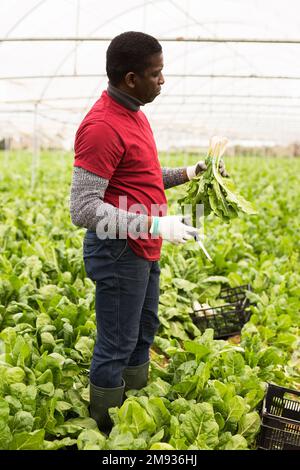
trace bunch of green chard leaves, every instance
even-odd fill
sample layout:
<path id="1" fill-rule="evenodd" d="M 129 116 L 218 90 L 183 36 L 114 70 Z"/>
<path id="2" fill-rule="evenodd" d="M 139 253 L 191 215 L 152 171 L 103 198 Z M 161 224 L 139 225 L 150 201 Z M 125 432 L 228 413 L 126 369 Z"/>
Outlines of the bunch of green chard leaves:
<path id="1" fill-rule="evenodd" d="M 208 153 L 205 162 L 207 169 L 204 173 L 196 177 L 190 182 L 186 196 L 177 201 L 182 207 L 185 205 L 191 205 L 192 209 L 192 219 L 193 225 L 196 225 L 197 220 L 197 204 L 204 204 L 204 215 L 208 215 L 212 212 L 226 222 L 228 222 L 239 215 L 239 211 L 248 214 L 255 214 L 257 213 L 252 204 L 237 193 L 234 183 L 230 179 L 222 177 L 219 171 L 219 166 L 220 160 L 226 149 L 228 142 L 227 138 L 215 136 L 211 138 Z"/>

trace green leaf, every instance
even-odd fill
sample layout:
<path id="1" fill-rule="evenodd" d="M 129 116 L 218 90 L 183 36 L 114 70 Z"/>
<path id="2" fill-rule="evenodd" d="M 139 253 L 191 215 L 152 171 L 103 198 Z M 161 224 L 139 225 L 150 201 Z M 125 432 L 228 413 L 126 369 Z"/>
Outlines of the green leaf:
<path id="1" fill-rule="evenodd" d="M 9 447 L 10 450 L 42 450 L 43 448 L 44 437 L 45 431 L 42 429 L 28 433 L 24 432 L 14 435 L 13 439 Z"/>
<path id="2" fill-rule="evenodd" d="M 35 415 L 36 403 L 37 389 L 35 385 L 30 385 L 26 386 L 25 384 L 21 383 L 14 383 L 10 385 L 10 389 L 11 395 L 19 400 L 22 404 L 23 410 Z"/>
<path id="3" fill-rule="evenodd" d="M 64 436 L 68 434 L 77 435 L 84 429 L 88 429 L 93 430 L 97 429 L 97 423 L 92 418 L 86 417 L 84 418 L 74 418 L 66 421 L 61 425 L 56 427 L 54 431 L 57 434 Z"/>
<path id="4" fill-rule="evenodd" d="M 231 376 L 240 376 L 244 372 L 245 362 L 241 354 L 233 352 L 227 352 L 229 353 L 224 353 L 224 365 L 226 373 L 226 375 Z"/>
<path id="5" fill-rule="evenodd" d="M 225 450 L 244 450 L 248 449 L 248 444 L 245 438 L 242 436 L 238 434 L 232 436 L 231 442 L 229 443 L 225 446 Z"/>
<path id="6" fill-rule="evenodd" d="M 30 433 L 32 431 L 34 423 L 34 419 L 32 415 L 28 412 L 24 411 L 18 411 L 13 418 L 12 422 L 10 426 L 11 430 L 14 433 L 12 434 L 24 432 Z"/>
<path id="7" fill-rule="evenodd" d="M 121 428 L 119 426 L 115 426 L 112 430 L 106 443 L 106 449 L 117 450 L 144 450 L 148 448 L 147 443 L 145 439 L 141 437 L 142 438 L 134 438 L 131 432 L 125 431 Z"/>
<path id="8" fill-rule="evenodd" d="M 212 299 L 213 299 L 217 298 L 220 293 L 221 289 L 220 285 L 218 284 L 214 285 L 211 285 L 203 290 L 200 295 L 199 297 L 199 301 L 202 302 L 206 302 Z"/>
<path id="9" fill-rule="evenodd" d="M 239 423 L 238 430 L 238 434 L 242 435 L 247 441 L 249 444 L 252 442 L 259 431 L 260 427 L 260 418 L 257 412 L 252 412 L 248 413 L 242 417 Z"/>
<path id="10" fill-rule="evenodd" d="M 152 436 L 149 442 L 149 446 L 154 446 L 152 445 L 159 444 L 161 443 L 159 442 L 163 439 L 164 435 L 164 429 L 160 429 L 154 436 Z M 150 448 L 151 451 L 151 447 Z"/>
<path id="11" fill-rule="evenodd" d="M 198 361 L 199 361 L 211 351 L 208 347 L 202 344 L 197 343 L 194 341 L 186 340 L 188 341 L 184 341 L 184 349 L 187 351 L 192 353 L 196 356 L 197 360 Z"/>
<path id="12" fill-rule="evenodd" d="M 172 415 L 177 415 L 184 414 L 188 411 L 189 411 L 191 407 L 191 403 L 194 403 L 194 401 L 189 401 L 183 398 L 178 398 L 170 403 L 169 408 L 171 412 L 172 417 L 175 417 Z"/>
<path id="13" fill-rule="evenodd" d="M 69 438 L 71 437 L 67 437 L 60 440 L 58 440 L 48 441 L 44 440 L 44 444 L 43 449 L 46 450 L 56 450 L 61 449 L 67 447 L 76 445 L 77 441 L 74 439 Z"/>
<path id="14" fill-rule="evenodd" d="M 218 434 L 219 428 L 217 423 L 214 418 L 214 414 L 212 406 L 207 403 L 199 403 L 192 406 L 192 409 L 185 414 L 181 426 L 181 432 L 190 444 L 196 445 L 200 449 L 207 448 L 214 449 L 218 443 Z"/>
<path id="15" fill-rule="evenodd" d="M 274 344 L 279 347 L 284 347 L 291 348 L 296 344 L 297 340 L 297 336 L 289 333 L 279 333 L 277 337 L 274 339 L 273 344 Z"/>
<path id="16" fill-rule="evenodd" d="M 49 383 L 42 384 L 37 387 L 41 394 L 51 397 L 54 395 L 54 390 L 55 392 L 54 386 L 52 382 L 47 382 Z"/>
<path id="17" fill-rule="evenodd" d="M 149 397 L 153 396 L 158 397 L 162 397 L 167 396 L 171 388 L 171 386 L 172 385 L 158 377 L 155 381 L 152 382 L 144 388 L 142 390 L 138 391 L 137 395 L 148 395 Z"/>
<path id="18" fill-rule="evenodd" d="M 22 409 L 22 405 L 20 401 L 16 398 L 10 395 L 6 395 L 5 397 L 5 401 L 8 403 L 10 411 L 10 414 L 13 415 L 15 414 Z M 1 421 L 1 416 L 0 419 Z"/>
<path id="19" fill-rule="evenodd" d="M 91 445 L 96 446 L 98 450 L 101 450 L 105 448 L 106 441 L 106 437 L 101 434 L 98 430 L 94 429 L 84 429 L 79 435 L 77 439 L 77 445 L 79 450 L 89 450 L 86 448 Z"/>
<path id="20" fill-rule="evenodd" d="M 237 395 L 231 398 L 227 401 L 226 399 L 225 402 L 228 408 L 228 414 L 226 419 L 225 428 L 226 430 L 226 425 L 237 424 L 247 409 L 246 404 L 243 398 Z"/>
<path id="21" fill-rule="evenodd" d="M 7 423 L 9 415 L 9 406 L 7 402 L 2 398 L 0 398 L 0 427 L 2 427 L 1 424 L 4 425 Z"/>
<path id="22" fill-rule="evenodd" d="M 175 321 L 173 321 L 170 326 L 170 333 L 172 337 L 184 340 L 188 339 L 188 336 L 181 322 Z"/>
<path id="23" fill-rule="evenodd" d="M 141 404 L 148 413 L 154 420 L 157 429 L 158 429 L 165 425 L 169 423 L 170 419 L 170 413 L 166 407 L 164 401 L 159 397 L 155 397 L 153 396 L 149 398 L 143 397 L 137 398 L 137 402 Z"/>
<path id="24" fill-rule="evenodd" d="M 184 290 L 186 292 L 190 292 L 197 287 L 197 284 L 192 283 L 184 279 L 174 278 L 173 281 L 173 283 L 176 288 Z"/>
<path id="25" fill-rule="evenodd" d="M 248 448 L 248 444 L 245 438 L 241 435 L 237 434 L 233 436 L 230 432 L 224 432 L 220 437 L 220 439 L 218 449 L 221 450 L 245 450 Z"/>
<path id="26" fill-rule="evenodd" d="M 78 339 L 75 345 L 75 349 L 81 353 L 84 361 L 89 361 L 93 353 L 94 344 L 94 340 L 90 338 L 83 336 Z"/>
<path id="27" fill-rule="evenodd" d="M 165 305 L 168 307 L 173 307 L 176 305 L 177 299 L 177 294 L 175 290 L 174 290 L 167 292 L 167 291 L 160 295 L 159 300 L 160 304 Z"/>
<path id="28" fill-rule="evenodd" d="M 229 280 L 228 277 L 215 275 L 216 276 L 210 276 L 202 280 L 202 283 L 218 283 L 229 284 Z"/>
<path id="29" fill-rule="evenodd" d="M 138 437 L 144 430 L 151 434 L 156 431 L 156 425 L 154 420 L 152 416 L 138 403 L 134 397 L 128 398 L 117 412 L 117 414 L 120 423 L 126 423 L 126 428 L 134 437 Z"/>
<path id="30" fill-rule="evenodd" d="M 175 448 L 171 445 L 167 443 L 158 442 L 151 445 L 150 450 L 175 450 Z"/>
<path id="31" fill-rule="evenodd" d="M 23 382 L 25 375 L 24 370 L 19 367 L 13 367 L 6 370 L 5 378 L 8 384 L 12 383 Z"/>
<path id="32" fill-rule="evenodd" d="M 72 410 L 76 413 L 82 418 L 87 417 L 89 417 L 89 412 L 87 406 L 87 405 L 82 399 L 78 391 L 73 389 L 69 388 L 67 392 L 66 393 L 66 400 L 70 403 L 72 404 Z"/>
<path id="33" fill-rule="evenodd" d="M 72 409 L 72 405 L 70 403 L 63 401 L 57 401 L 56 406 L 56 410 L 57 410 L 63 413 L 64 412 L 69 410 Z"/>

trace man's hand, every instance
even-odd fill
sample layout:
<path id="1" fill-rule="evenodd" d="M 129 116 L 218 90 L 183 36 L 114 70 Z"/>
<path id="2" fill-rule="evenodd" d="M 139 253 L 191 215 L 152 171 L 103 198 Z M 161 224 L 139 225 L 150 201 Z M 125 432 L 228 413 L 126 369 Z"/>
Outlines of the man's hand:
<path id="1" fill-rule="evenodd" d="M 219 165 L 219 171 L 222 177 L 229 177 L 229 175 L 226 170 L 224 161 L 222 160 L 220 160 Z"/>
<path id="2" fill-rule="evenodd" d="M 187 176 L 189 180 L 193 179 L 196 176 L 200 175 L 206 171 L 207 167 L 204 161 L 200 160 L 194 166 L 190 166 L 186 168 L 186 170 Z M 222 177 L 227 177 L 229 176 L 227 172 L 226 171 L 225 164 L 222 159 L 221 161 L 220 159 L 219 168 L 220 173 Z"/>
<path id="3" fill-rule="evenodd" d="M 153 221 L 150 229 L 150 233 L 154 235 L 159 235 L 162 239 L 167 240 L 171 242 L 176 244 L 181 243 L 185 243 L 189 239 L 193 239 L 197 233 L 196 228 L 190 226 L 183 223 L 184 217 L 182 216 L 165 216 L 163 217 L 153 217 Z"/>

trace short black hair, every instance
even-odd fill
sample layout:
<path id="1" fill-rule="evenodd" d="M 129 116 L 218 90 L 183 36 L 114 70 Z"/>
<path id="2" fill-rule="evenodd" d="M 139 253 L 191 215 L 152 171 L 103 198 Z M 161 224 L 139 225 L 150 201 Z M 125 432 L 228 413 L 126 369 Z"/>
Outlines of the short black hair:
<path id="1" fill-rule="evenodd" d="M 119 84 L 128 72 L 134 72 L 141 75 L 149 65 L 149 57 L 155 54 L 162 52 L 162 48 L 159 42 L 153 37 L 142 32 L 128 31 L 116 36 L 111 42 L 106 53 L 106 70 L 110 83 L 115 86 Z"/>

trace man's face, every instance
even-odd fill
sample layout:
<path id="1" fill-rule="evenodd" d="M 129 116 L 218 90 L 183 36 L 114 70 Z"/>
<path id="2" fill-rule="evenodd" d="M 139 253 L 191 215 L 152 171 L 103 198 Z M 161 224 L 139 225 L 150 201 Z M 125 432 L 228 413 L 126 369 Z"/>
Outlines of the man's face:
<path id="1" fill-rule="evenodd" d="M 163 65 L 163 53 L 158 53 L 150 56 L 150 64 L 144 71 L 143 75 L 139 75 L 135 74 L 135 82 L 134 91 L 135 97 L 145 104 L 153 101 L 159 94 L 161 90 L 161 87 L 164 83 L 164 78 L 162 73 Z"/>

